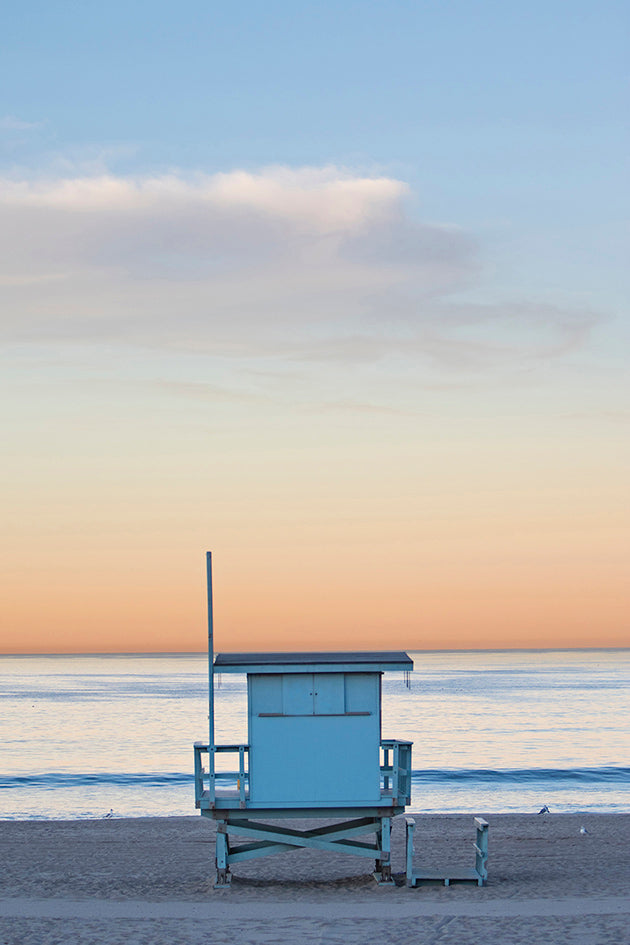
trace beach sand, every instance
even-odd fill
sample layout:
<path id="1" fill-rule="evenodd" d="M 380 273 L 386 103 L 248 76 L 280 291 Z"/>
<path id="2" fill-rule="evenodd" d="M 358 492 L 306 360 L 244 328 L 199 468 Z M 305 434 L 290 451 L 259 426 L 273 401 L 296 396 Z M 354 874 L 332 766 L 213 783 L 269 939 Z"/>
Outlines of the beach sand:
<path id="1" fill-rule="evenodd" d="M 202 817 L 117 819 L 92 821 L 0 821 L 0 945 L 200 945 L 204 943 L 355 945 L 366 943 L 524 945 L 630 945 L 630 814 L 485 814 L 491 828 L 488 886 L 430 884 L 411 889 L 404 885 L 404 817 L 396 818 L 393 829 L 393 869 L 401 886 L 380 888 L 371 877 L 372 860 L 302 849 L 235 865 L 231 890 L 213 890 L 214 823 Z M 416 815 L 415 858 L 425 864 L 461 863 L 472 866 L 473 818 L 468 815 Z"/>

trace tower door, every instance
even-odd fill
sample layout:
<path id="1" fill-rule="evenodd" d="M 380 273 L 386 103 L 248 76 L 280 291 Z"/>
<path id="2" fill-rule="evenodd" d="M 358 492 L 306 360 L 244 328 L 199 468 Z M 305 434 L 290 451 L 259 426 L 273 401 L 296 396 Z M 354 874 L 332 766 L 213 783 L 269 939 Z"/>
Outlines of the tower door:
<path id="1" fill-rule="evenodd" d="M 344 673 L 329 673 L 315 674 L 301 673 L 299 674 L 286 674 L 281 677 L 282 683 L 282 714 L 286 716 L 317 715 L 343 715 L 345 711 L 344 684 Z"/>

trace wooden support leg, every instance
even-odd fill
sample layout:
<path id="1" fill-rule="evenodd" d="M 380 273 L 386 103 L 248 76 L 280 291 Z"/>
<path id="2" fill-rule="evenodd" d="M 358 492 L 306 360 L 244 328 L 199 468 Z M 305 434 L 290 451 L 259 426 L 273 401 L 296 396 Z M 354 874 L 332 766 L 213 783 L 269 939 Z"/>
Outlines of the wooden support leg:
<path id="1" fill-rule="evenodd" d="M 382 818 L 382 845 L 381 874 L 382 882 L 391 882 L 391 818 Z"/>
<path id="2" fill-rule="evenodd" d="M 382 849 L 382 821 L 378 821 L 379 826 L 375 830 L 376 838 L 376 842 L 379 853 Z M 381 873 L 381 860 L 376 858 L 375 863 L 375 873 Z"/>
<path id="3" fill-rule="evenodd" d="M 231 875 L 229 871 L 229 849 L 226 823 L 217 823 L 216 846 L 216 867 L 217 871 L 216 880 L 214 888 L 224 888 L 230 886 L 231 879 Z"/>
<path id="4" fill-rule="evenodd" d="M 375 875 L 379 884 L 386 885 L 393 885 L 391 870 L 391 817 L 382 817 L 380 829 L 376 832 L 379 837 L 380 856 L 377 862 L 377 870 Z"/>

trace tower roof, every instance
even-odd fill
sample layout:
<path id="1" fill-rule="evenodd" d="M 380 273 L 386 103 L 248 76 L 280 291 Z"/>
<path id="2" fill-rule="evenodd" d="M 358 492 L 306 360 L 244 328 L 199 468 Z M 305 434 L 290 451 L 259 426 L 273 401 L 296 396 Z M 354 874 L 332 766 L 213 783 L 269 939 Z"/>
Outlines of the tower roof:
<path id="1" fill-rule="evenodd" d="M 288 652 L 220 653 L 216 655 L 214 662 L 215 670 L 219 672 L 244 673 L 292 673 L 315 672 L 364 672 L 411 671 L 414 663 L 405 651 L 368 651 L 334 652 Z"/>

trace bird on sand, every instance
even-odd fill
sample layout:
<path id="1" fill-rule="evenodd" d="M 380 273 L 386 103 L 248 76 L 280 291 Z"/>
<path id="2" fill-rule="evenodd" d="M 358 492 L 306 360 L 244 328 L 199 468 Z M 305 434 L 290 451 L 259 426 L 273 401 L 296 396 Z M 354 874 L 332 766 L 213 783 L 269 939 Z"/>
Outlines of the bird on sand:
<path id="1" fill-rule="evenodd" d="M 113 809 L 109 809 L 111 810 L 106 814 L 102 816 L 104 816 L 104 819 L 108 819 L 113 817 L 114 815 Z"/>
<path id="2" fill-rule="evenodd" d="M 539 811 L 538 813 L 541 814 L 549 813 L 550 812 L 549 807 L 545 804 Z"/>
<path id="3" fill-rule="evenodd" d="M 585 826 L 581 826 L 580 829 L 580 833 L 583 835 L 588 834 L 589 832 Z"/>

